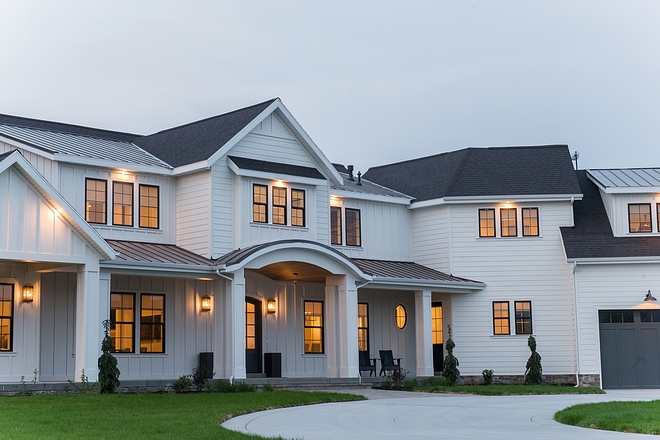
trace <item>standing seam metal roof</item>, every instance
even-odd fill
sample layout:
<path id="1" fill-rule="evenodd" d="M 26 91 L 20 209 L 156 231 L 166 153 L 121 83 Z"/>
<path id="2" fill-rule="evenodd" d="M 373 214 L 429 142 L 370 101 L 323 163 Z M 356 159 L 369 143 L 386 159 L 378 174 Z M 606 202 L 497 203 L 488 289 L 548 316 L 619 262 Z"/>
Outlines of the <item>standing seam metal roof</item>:
<path id="1" fill-rule="evenodd" d="M 587 170 L 587 173 L 600 183 L 604 187 L 630 188 L 639 187 L 660 187 L 660 168 L 633 168 L 631 169 L 605 169 Z"/>

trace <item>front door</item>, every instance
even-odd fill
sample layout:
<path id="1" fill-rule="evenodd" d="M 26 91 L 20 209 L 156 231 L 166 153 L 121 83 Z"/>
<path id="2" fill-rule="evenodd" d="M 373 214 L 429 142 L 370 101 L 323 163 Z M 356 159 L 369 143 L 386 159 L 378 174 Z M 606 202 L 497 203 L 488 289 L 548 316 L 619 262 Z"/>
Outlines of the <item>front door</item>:
<path id="1" fill-rule="evenodd" d="M 246 358 L 246 373 L 262 373 L 261 335 L 261 320 L 262 310 L 261 301 L 251 298 L 246 298 L 245 307 L 245 336 Z"/>
<path id="2" fill-rule="evenodd" d="M 432 333 L 433 355 L 433 364 L 435 373 L 443 370 L 444 353 L 443 352 L 443 317 L 442 302 L 432 302 Z"/>

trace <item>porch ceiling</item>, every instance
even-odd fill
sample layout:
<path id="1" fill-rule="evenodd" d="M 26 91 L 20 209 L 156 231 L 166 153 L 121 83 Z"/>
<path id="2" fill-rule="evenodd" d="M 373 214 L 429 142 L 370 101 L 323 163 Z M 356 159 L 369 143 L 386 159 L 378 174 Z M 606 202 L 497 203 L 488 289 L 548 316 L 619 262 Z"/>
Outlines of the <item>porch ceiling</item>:
<path id="1" fill-rule="evenodd" d="M 326 277 L 332 274 L 325 269 L 308 263 L 295 261 L 282 262 L 274 263 L 252 271 L 260 274 L 274 280 L 283 281 L 296 281 L 316 283 L 325 283 Z"/>

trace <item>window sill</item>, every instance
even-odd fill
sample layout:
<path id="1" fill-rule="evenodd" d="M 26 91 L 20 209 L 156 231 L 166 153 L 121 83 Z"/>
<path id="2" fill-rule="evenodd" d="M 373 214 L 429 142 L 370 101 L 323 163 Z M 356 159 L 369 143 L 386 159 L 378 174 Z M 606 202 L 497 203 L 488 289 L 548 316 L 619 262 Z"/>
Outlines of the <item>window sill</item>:
<path id="1" fill-rule="evenodd" d="M 324 353 L 303 353 L 302 356 L 304 358 L 326 358 L 326 354 Z"/>
<path id="2" fill-rule="evenodd" d="M 305 226 L 282 225 L 278 224 L 267 223 L 255 222 L 250 222 L 250 226 L 261 227 L 265 227 L 283 229 L 287 229 L 299 231 L 305 231 L 305 232 L 309 231 L 309 228 Z"/>

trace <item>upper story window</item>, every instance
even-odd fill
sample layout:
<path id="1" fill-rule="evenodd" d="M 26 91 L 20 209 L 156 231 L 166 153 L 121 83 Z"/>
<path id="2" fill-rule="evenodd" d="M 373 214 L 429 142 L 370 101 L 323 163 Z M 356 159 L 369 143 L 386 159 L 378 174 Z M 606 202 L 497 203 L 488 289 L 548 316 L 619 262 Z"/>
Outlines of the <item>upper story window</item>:
<path id="1" fill-rule="evenodd" d="M 253 187 L 253 221 L 260 223 L 267 223 L 268 214 L 267 211 L 267 196 L 268 186 L 255 184 Z"/>
<path id="2" fill-rule="evenodd" d="M 346 246 L 361 246 L 361 233 L 360 214 L 360 210 L 356 209 L 347 208 L 345 209 L 346 231 Z"/>
<path id="3" fill-rule="evenodd" d="M 270 222 L 275 225 L 304 227 L 306 223 L 305 216 L 305 191 L 300 189 L 290 189 L 286 187 L 276 186 L 271 187 L 272 197 L 269 204 L 268 196 L 269 186 L 261 184 L 253 184 L 253 196 L 252 200 L 253 208 L 253 214 L 252 221 L 256 223 L 269 223 L 269 207 L 271 212 Z M 291 203 L 289 205 L 289 190 Z"/>
<path id="4" fill-rule="evenodd" d="M 522 208 L 522 214 L 523 236 L 539 236 L 538 213 L 538 208 Z"/>
<path id="5" fill-rule="evenodd" d="M 500 208 L 501 234 L 502 237 L 513 237 L 517 236 L 517 208 Z"/>
<path id="6" fill-rule="evenodd" d="M 330 226 L 331 244 L 338 245 L 346 244 L 346 246 L 353 246 L 358 247 L 362 246 L 361 239 L 361 217 L 359 209 L 349 208 L 344 208 L 342 217 L 342 207 L 330 207 Z M 346 226 L 342 231 L 342 224 Z"/>
<path id="7" fill-rule="evenodd" d="M 157 186 L 145 185 L 140 185 L 139 190 L 140 190 L 139 217 L 139 226 L 145 228 L 153 228 L 155 229 L 159 228 L 159 189 Z"/>
<path id="8" fill-rule="evenodd" d="M 105 180 L 91 179 L 86 179 L 85 182 L 86 191 L 85 204 L 85 218 L 87 222 L 92 223 L 105 224 L 107 220 L 106 215 L 107 183 Z"/>
<path id="9" fill-rule="evenodd" d="M 133 183 L 117 182 L 113 182 L 113 225 L 129 226 L 133 226 Z"/>
<path id="10" fill-rule="evenodd" d="M 330 211 L 331 217 L 331 229 L 330 233 L 331 237 L 331 244 L 342 245 L 342 209 L 339 207 L 331 207 Z"/>
<path id="11" fill-rule="evenodd" d="M 495 237 L 495 209 L 479 209 L 479 237 Z"/>
<path id="12" fill-rule="evenodd" d="M 629 231 L 632 233 L 645 233 L 652 232 L 651 217 L 651 204 L 628 204 L 629 224 Z"/>

